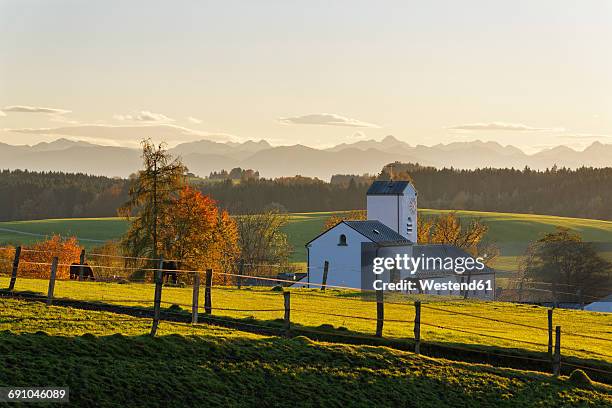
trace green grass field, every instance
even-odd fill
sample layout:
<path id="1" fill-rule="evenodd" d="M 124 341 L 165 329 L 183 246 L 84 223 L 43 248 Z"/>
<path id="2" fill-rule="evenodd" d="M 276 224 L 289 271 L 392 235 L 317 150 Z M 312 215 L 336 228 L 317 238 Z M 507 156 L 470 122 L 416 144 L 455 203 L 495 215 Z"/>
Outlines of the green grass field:
<path id="1" fill-rule="evenodd" d="M 421 316 L 423 341 L 452 346 L 469 347 L 518 353 L 530 353 L 540 358 L 546 358 L 547 344 L 547 308 L 503 302 L 489 302 L 429 296 L 420 298 L 424 302 Z M 328 290 L 324 292 L 317 289 L 295 288 L 291 290 L 291 322 L 307 330 L 330 329 L 340 335 L 374 335 L 376 326 L 376 306 L 371 294 L 345 290 Z M 554 311 L 554 324 L 562 327 L 564 357 L 573 357 L 575 362 L 594 364 L 612 371 L 612 343 L 597 338 L 612 340 L 612 314 L 558 309 Z M 277 326 L 283 314 L 283 293 L 266 288 L 235 288 L 215 286 L 212 293 L 214 315 L 236 319 L 246 319 L 260 324 Z M 55 297 L 143 307 L 152 307 L 154 285 L 142 283 L 123 284 L 95 282 L 56 281 Z M 385 315 L 384 337 L 389 339 L 413 341 L 414 298 L 393 293 L 386 298 Z M 165 307 L 176 304 L 186 311 L 191 311 L 192 288 L 164 287 L 162 300 Z M 48 280 L 18 278 L 15 291 L 47 294 Z M 8 276 L 1 276 L 0 288 L 8 287 Z M 275 311 L 236 311 L 223 309 L 259 310 L 270 309 Z M 468 314 L 498 320 L 494 321 L 463 315 Z M 517 323 L 536 327 L 529 328 L 512 324 Z M 573 334 L 587 335 L 582 337 Z"/>
<path id="2" fill-rule="evenodd" d="M 544 233 L 552 231 L 558 226 L 569 228 L 583 235 L 584 240 L 612 245 L 612 221 L 605 221 L 576 218 L 557 217 L 545 215 L 498 213 L 472 211 L 457 211 L 458 216 L 467 221 L 476 218 L 487 224 L 491 230 L 486 238 L 501 248 L 501 254 L 494 266 L 504 271 L 514 271 L 518 262 L 517 257 L 523 254 L 528 243 L 538 238 Z M 101 241 L 116 239 L 124 233 L 127 227 L 127 222 L 119 218 L 77 218 L 69 219 L 0 222 L 0 243 L 32 243 L 52 234 L 59 234 L 63 236 L 76 236 L 81 238 L 81 244 L 88 248 L 95 247 Z M 285 230 L 294 249 L 292 262 L 305 262 L 306 258 L 305 244 L 321 232 L 326 219 L 335 212 L 320 212 L 316 213 L 295 213 L 290 215 L 290 221 Z M 432 217 L 444 212 L 443 210 L 421 210 L 421 216 Z"/>
<path id="3" fill-rule="evenodd" d="M 222 328 L 203 325 L 194 326 L 162 322 L 156 338 L 147 336 L 150 320 L 115 315 L 53 306 L 48 308 L 40 303 L 0 299 L 0 386 L 69 386 L 71 405 L 104 407 L 117 406 L 143 407 L 240 406 L 390 406 L 438 407 L 443 406 L 514 407 L 518 406 L 595 407 L 612 406 L 612 387 L 600 384 L 580 385 L 566 377 L 554 378 L 546 374 L 429 358 L 384 347 L 359 346 L 311 341 L 304 337 L 287 338 L 263 336 Z"/>
<path id="4" fill-rule="evenodd" d="M 612 245 L 612 221 L 607 221 L 526 214 L 518 214 L 466 211 L 457 211 L 458 216 L 467 221 L 476 218 L 487 224 L 490 229 L 487 239 L 500 247 L 501 253 L 494 266 L 500 270 L 515 272 L 519 256 L 523 254 L 527 244 L 547 232 L 553 231 L 557 226 L 566 227 L 582 234 L 584 240 Z M 125 220 L 118 218 L 95 218 L 93 219 L 60 219 L 6 222 L 0 223 L 0 242 L 28 244 L 37 241 L 48 235 L 57 234 L 64 236 L 76 236 L 81 238 L 81 244 L 88 248 L 95 247 L 101 241 L 116 239 L 124 233 L 128 225 Z M 294 249 L 292 262 L 305 262 L 306 258 L 305 244 L 321 232 L 325 221 L 333 212 L 319 212 L 315 213 L 298 213 L 290 214 L 290 221 L 285 230 Z M 443 210 L 425 210 L 420 210 L 420 215 L 425 217 L 439 215 Z"/>

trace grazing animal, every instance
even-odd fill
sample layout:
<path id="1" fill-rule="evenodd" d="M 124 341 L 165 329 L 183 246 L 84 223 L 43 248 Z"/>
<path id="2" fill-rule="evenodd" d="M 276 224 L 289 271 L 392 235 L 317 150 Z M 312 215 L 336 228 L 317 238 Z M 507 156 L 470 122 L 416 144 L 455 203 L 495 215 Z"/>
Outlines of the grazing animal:
<path id="1" fill-rule="evenodd" d="M 178 285 L 178 273 L 175 271 L 178 269 L 176 261 L 163 261 L 162 265 L 163 273 L 163 282 L 167 284 L 169 283 L 174 285 Z"/>
<path id="2" fill-rule="evenodd" d="M 75 262 L 70 265 L 70 280 L 78 280 L 80 275 L 81 264 Z M 95 280 L 95 275 L 94 277 L 93 269 L 86 263 L 82 264 L 83 272 L 83 280 Z"/>

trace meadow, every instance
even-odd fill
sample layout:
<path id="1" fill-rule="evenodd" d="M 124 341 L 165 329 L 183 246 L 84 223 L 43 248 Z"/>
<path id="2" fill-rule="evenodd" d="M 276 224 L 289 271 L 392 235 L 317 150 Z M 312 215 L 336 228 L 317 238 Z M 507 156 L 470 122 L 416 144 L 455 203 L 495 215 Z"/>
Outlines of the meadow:
<path id="1" fill-rule="evenodd" d="M 500 255 L 492 266 L 504 272 L 515 272 L 519 258 L 524 252 L 529 242 L 538 239 L 542 234 L 553 231 L 557 226 L 569 228 L 581 234 L 584 240 L 603 244 L 608 254 L 612 253 L 612 221 L 607 221 L 539 215 L 467 211 L 456 211 L 457 215 L 463 220 L 479 219 L 490 228 L 486 239 L 500 248 Z M 52 234 L 59 234 L 63 236 L 77 236 L 81 244 L 87 248 L 92 248 L 107 240 L 117 239 L 127 230 L 128 222 L 123 218 L 76 218 L 4 222 L 0 223 L 0 243 L 21 243 L 26 244 L 38 241 Z M 293 247 L 292 261 L 298 263 L 306 262 L 305 244 L 321 232 L 326 219 L 339 212 L 317 212 L 315 213 L 294 213 L 289 215 L 289 222 L 284 228 Z M 419 214 L 422 217 L 432 217 L 448 211 L 422 209 Z"/>
<path id="2" fill-rule="evenodd" d="M 317 342 L 302 336 L 291 338 L 265 336 L 219 327 L 161 322 L 157 337 L 148 337 L 150 320 L 128 317 L 117 318 L 115 314 L 80 310 L 0 298 L 0 386 L 54 385 L 70 387 L 70 403 L 77 406 L 185 407 L 190 406 L 265 406 L 412 406 L 427 407 L 454 406 L 505 407 L 523 406 L 594 407 L 612 406 L 612 387 L 598 383 L 582 384 L 573 377 L 553 377 L 547 374 L 430 358 L 384 347 L 362 346 Z"/>
<path id="3" fill-rule="evenodd" d="M 472 300 L 435 296 L 411 296 L 393 294 L 385 296 L 385 322 L 383 335 L 386 339 L 409 342 L 413 341 L 414 299 L 423 301 L 421 316 L 421 337 L 424 342 L 452 347 L 475 348 L 479 350 L 501 351 L 547 359 L 547 308 L 532 305 Z M 334 289 L 291 288 L 291 320 L 294 327 L 315 332 L 322 330 L 342 336 L 374 336 L 376 327 L 376 303 L 371 293 Z M 578 310 L 556 309 L 553 316 L 553 326 L 560 325 L 562 329 L 562 355 L 577 364 L 588 363 L 612 372 L 612 315 Z M 212 290 L 213 316 L 266 326 L 279 327 L 284 313 L 282 292 L 268 287 L 249 287 L 240 289 L 226 286 L 214 286 Z M 58 280 L 55 285 L 55 297 L 137 307 L 152 308 L 154 285 L 146 283 L 124 283 L 85 282 Z M 162 306 L 177 311 L 191 312 L 192 287 L 163 287 Z M 16 292 L 47 294 L 48 280 L 18 278 L 15 288 Z M 0 276 L 0 288 L 8 287 L 8 276 Z M 200 313 L 203 313 L 203 294 L 200 294 Z"/>

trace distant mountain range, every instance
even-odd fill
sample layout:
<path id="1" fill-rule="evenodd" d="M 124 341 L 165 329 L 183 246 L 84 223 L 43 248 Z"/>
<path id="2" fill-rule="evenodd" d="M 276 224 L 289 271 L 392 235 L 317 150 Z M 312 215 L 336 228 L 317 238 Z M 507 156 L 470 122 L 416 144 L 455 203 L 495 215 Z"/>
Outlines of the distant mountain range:
<path id="1" fill-rule="evenodd" d="M 554 165 L 574 168 L 583 166 L 612 167 L 612 144 L 594 143 L 581 152 L 565 146 L 560 146 L 529 155 L 514 146 L 503 146 L 495 142 L 472 141 L 428 146 L 420 145 L 412 146 L 390 135 L 380 141 L 370 140 L 338 145 L 327 149 L 317 149 L 299 145 L 274 147 L 265 141 L 248 141 L 243 143 L 203 140 L 180 144 L 169 150 L 175 155 L 180 155 L 192 173 L 206 177 L 210 172 L 237 167 L 257 169 L 264 178 L 300 175 L 328 180 L 334 174 L 358 174 L 379 172 L 384 165 L 395 161 L 419 163 L 436 167 L 449 167 L 471 169 L 481 167 L 512 167 L 521 169 L 526 166 L 536 169 L 550 168 Z M 17 146 L 0 143 L 0 169 L 26 169 L 40 171 L 54 171 L 77 172 L 100 175 L 126 177 L 141 167 L 140 151 L 132 148 L 104 146 L 81 141 L 59 139 L 30 146 Z"/>

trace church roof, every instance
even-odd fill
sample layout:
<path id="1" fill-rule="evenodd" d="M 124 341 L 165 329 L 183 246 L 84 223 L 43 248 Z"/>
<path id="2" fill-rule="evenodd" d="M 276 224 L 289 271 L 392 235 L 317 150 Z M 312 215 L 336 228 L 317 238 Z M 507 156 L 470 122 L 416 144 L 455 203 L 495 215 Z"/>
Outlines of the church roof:
<path id="1" fill-rule="evenodd" d="M 332 230 L 343 223 L 366 238 L 380 246 L 412 245 L 412 242 L 384 224 L 376 220 L 364 220 L 360 221 L 344 221 L 318 235 L 307 243 L 306 246 L 328 232 Z"/>
<path id="2" fill-rule="evenodd" d="M 374 181 L 367 191 L 367 195 L 402 195 L 405 190 L 410 183 L 409 181 Z"/>
<path id="3" fill-rule="evenodd" d="M 411 244 L 411 241 L 401 235 L 381 222 L 376 220 L 369 220 L 365 221 L 342 221 L 347 225 L 365 237 L 378 244 Z"/>

